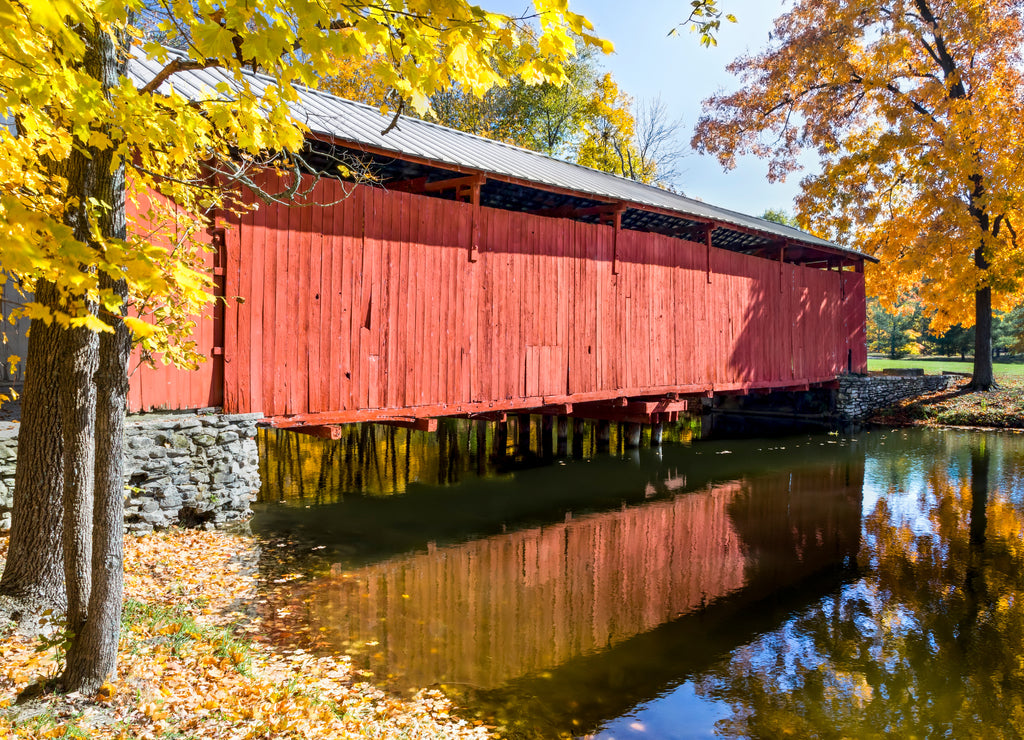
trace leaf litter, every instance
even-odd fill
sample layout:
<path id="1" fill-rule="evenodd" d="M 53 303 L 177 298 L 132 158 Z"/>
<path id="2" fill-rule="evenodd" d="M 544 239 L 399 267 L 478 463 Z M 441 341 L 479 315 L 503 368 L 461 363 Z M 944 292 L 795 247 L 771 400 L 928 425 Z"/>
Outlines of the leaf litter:
<path id="1" fill-rule="evenodd" d="M 1006 429 L 1024 429 L 1024 378 L 1003 375 L 996 378 L 999 387 L 990 391 L 968 391 L 966 379 L 953 388 L 904 400 L 878 412 L 869 420 L 874 423 L 897 426 L 949 426 Z"/>
<path id="2" fill-rule="evenodd" d="M 61 643 L 57 637 L 26 637 L 9 626 L 0 627 L 0 737 L 37 738 L 208 738 L 212 740 L 246 740 L 258 738 L 487 738 L 488 727 L 452 716 L 450 701 L 438 692 L 423 689 L 408 699 L 391 695 L 362 680 L 347 658 L 310 651 L 297 622 L 293 631 L 283 627 L 280 603 L 287 603 L 287 586 L 300 576 L 285 573 L 276 578 L 280 595 L 258 585 L 258 544 L 253 538 L 219 532 L 177 529 L 125 539 L 125 607 L 116 680 L 104 685 L 95 697 L 43 693 L 28 713 L 20 711 L 14 700 L 26 687 L 58 677 Z M 7 537 L 0 539 L 0 560 L 6 555 Z M 263 616 L 272 615 L 273 629 L 268 629 Z"/>

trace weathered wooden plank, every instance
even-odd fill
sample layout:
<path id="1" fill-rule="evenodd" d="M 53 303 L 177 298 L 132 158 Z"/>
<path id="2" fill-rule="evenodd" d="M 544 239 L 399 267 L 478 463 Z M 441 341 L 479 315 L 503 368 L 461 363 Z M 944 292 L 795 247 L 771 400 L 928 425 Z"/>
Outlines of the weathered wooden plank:
<path id="1" fill-rule="evenodd" d="M 277 342 L 276 321 L 277 294 L 280 289 L 278 278 L 278 243 L 285 237 L 279 225 L 281 209 L 264 204 L 258 207 L 264 214 L 266 229 L 264 244 L 264 291 L 260 309 L 262 337 L 262 366 L 258 382 L 261 388 L 261 395 L 263 406 L 259 410 L 265 413 L 279 413 L 276 401 L 274 379 L 277 360 L 276 351 Z M 239 230 L 244 233 L 248 219 L 252 217 L 247 215 Z"/>
<path id="2" fill-rule="evenodd" d="M 242 295 L 243 289 L 240 284 L 239 267 L 241 253 L 248 251 L 252 238 L 252 229 L 242 232 L 237 249 L 231 249 L 226 251 L 225 284 L 227 298 L 224 311 L 225 337 L 224 357 L 225 374 L 224 408 L 227 413 L 236 413 L 241 407 L 239 393 L 240 376 L 246 373 L 239 360 L 238 346 L 239 336 L 238 316 L 239 304 L 235 297 Z"/>
<path id="3" fill-rule="evenodd" d="M 325 265 L 323 245 L 324 237 L 324 207 L 312 204 L 305 207 L 310 213 L 309 270 L 307 280 L 309 286 L 307 298 L 307 359 L 306 408 L 313 412 L 324 411 L 323 398 L 323 385 L 324 379 L 321 362 L 324 294 L 324 273 Z M 321 179 L 315 184 L 311 199 L 314 204 L 328 202 L 328 194 L 325 181 Z"/>
<path id="4" fill-rule="evenodd" d="M 290 382 L 290 397 L 291 409 L 309 408 L 308 386 L 310 381 L 310 340 L 311 263 L 313 238 L 312 231 L 312 208 L 306 205 L 296 207 L 300 216 L 297 244 L 297 282 L 293 316 L 298 319 L 294 332 L 294 361 L 295 375 Z"/>

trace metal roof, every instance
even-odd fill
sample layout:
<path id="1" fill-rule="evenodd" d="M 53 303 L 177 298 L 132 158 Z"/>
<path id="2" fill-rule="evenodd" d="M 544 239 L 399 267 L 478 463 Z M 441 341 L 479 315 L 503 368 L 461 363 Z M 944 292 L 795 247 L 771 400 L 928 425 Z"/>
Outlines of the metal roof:
<path id="1" fill-rule="evenodd" d="M 298 102 L 290 104 L 295 117 L 305 123 L 313 134 L 359 148 L 365 147 L 393 154 L 396 158 L 411 157 L 464 171 L 502 176 L 523 184 L 558 189 L 601 201 L 621 202 L 643 211 L 643 206 L 673 213 L 686 221 L 716 224 L 716 234 L 729 226 L 758 234 L 753 240 L 733 232 L 731 241 L 743 247 L 755 247 L 783 240 L 874 261 L 871 257 L 792 227 L 715 206 L 635 181 L 514 146 L 402 115 L 394 129 L 382 134 L 394 117 L 382 115 L 377 108 L 297 85 Z M 180 94 L 190 98 L 216 95 L 215 85 L 226 82 L 233 90 L 239 87 L 232 74 L 221 68 L 176 73 L 160 90 L 168 92 L 171 85 Z M 137 52 L 129 73 L 140 86 L 153 78 L 163 65 Z M 247 81 L 257 95 L 277 83 L 272 77 L 244 72 Z M 658 215 L 645 212 L 642 219 L 634 218 L 632 229 Z"/>

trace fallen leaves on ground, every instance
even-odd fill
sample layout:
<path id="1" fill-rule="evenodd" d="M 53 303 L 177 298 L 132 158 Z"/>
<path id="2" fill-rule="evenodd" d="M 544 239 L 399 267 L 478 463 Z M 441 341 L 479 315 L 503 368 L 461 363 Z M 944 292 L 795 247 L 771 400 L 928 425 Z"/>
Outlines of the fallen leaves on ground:
<path id="1" fill-rule="evenodd" d="M 199 738 L 242 740 L 260 738 L 487 738 L 486 730 L 449 715 L 449 701 L 436 692 L 423 691 L 406 701 L 359 681 L 346 658 L 311 653 L 296 644 L 269 643 L 264 637 L 257 611 L 257 545 L 252 539 L 215 532 L 175 530 L 126 540 L 125 607 L 117 679 L 104 685 L 96 697 L 45 695 L 30 717 L 12 707 L 16 695 L 31 684 L 57 675 L 59 646 L 18 635 L 8 627 L 0 632 L 0 730 L 0 737 Z M 0 559 L 6 554 L 6 538 L 0 540 Z"/>
<path id="2" fill-rule="evenodd" d="M 1024 378 L 1002 376 L 996 379 L 1000 387 L 991 391 L 973 392 L 966 390 L 966 380 L 956 388 L 902 401 L 875 414 L 869 421 L 891 425 L 942 426 L 957 426 L 1014 429 L 1024 429 Z"/>

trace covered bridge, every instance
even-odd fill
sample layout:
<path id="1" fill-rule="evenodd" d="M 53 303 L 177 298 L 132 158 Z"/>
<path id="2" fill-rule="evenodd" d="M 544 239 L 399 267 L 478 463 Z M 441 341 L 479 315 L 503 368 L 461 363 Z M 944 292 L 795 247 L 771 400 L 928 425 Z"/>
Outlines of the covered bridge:
<path id="1" fill-rule="evenodd" d="M 628 420 L 664 420 L 685 407 L 687 396 L 799 388 L 830 383 L 842 372 L 866 370 L 863 255 L 792 228 L 705 204 L 667 191 L 405 116 L 392 131 L 377 109 L 316 91 L 302 90 L 299 114 L 310 128 L 309 157 L 322 172 L 305 204 L 263 204 L 240 219 L 222 214 L 210 235 L 219 248 L 212 265 L 218 293 L 228 299 L 196 331 L 211 360 L 195 372 L 145 366 L 132 376 L 131 410 L 223 407 L 226 412 L 262 412 L 279 426 L 317 426 L 371 420 L 409 422 L 443 416 L 558 409 L 562 413 L 613 406 Z M 178 74 L 175 90 L 194 95 L 224 79 L 215 70 Z M 357 185 L 338 171 L 337 162 L 358 159 L 373 179 Z M 155 73 L 142 60 L 132 70 L 139 80 Z"/>

